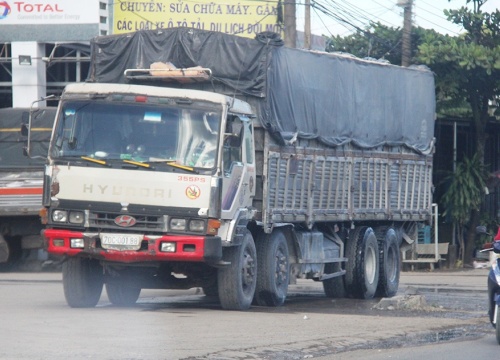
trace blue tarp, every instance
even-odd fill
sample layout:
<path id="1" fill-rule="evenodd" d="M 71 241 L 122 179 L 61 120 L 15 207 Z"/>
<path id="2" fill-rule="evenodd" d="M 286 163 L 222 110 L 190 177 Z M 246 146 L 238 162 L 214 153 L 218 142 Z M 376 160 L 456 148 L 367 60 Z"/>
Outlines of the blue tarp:
<path id="1" fill-rule="evenodd" d="M 396 146 L 404 145 L 418 152 L 428 154 L 432 152 L 434 135 L 435 103 L 434 77 L 432 72 L 424 67 L 405 68 L 375 61 L 359 59 L 350 55 L 318 52 L 287 48 L 274 36 L 260 36 L 255 40 L 222 33 L 183 28 L 143 31 L 128 34 L 97 37 L 91 41 L 92 59 L 88 82 L 127 83 L 123 74 L 126 69 L 147 68 L 154 62 L 169 62 L 180 68 L 200 66 L 212 69 L 214 81 L 230 87 L 238 94 L 255 97 L 260 107 L 258 115 L 263 125 L 282 143 L 295 136 L 302 138 L 316 138 L 323 143 L 332 147 L 350 143 L 362 148 L 373 148 L 381 145 Z"/>

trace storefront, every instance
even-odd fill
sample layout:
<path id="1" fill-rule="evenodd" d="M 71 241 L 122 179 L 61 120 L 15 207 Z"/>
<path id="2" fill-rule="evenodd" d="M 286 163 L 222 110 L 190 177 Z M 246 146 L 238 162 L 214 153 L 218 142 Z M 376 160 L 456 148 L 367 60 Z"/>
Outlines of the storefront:
<path id="1" fill-rule="evenodd" d="M 84 7 L 79 1 L 67 0 L 46 1 L 40 0 L 26 0 L 22 2 L 10 1 L 0 1 L 0 108 L 9 107 L 28 107 L 35 100 L 48 95 L 59 95 L 66 83 L 85 80 L 87 75 L 90 49 L 89 41 L 93 36 L 109 34 L 109 1 L 86 0 Z"/>

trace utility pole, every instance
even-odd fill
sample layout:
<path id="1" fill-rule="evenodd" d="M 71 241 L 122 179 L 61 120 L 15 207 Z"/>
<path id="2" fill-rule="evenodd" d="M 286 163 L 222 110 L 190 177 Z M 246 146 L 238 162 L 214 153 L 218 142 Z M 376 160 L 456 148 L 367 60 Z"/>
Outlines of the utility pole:
<path id="1" fill-rule="evenodd" d="M 296 46 L 296 13 L 295 0 L 284 0 L 284 23 L 285 29 L 284 33 L 285 37 L 284 42 L 285 42 L 285 46 L 293 48 L 297 47 Z"/>
<path id="2" fill-rule="evenodd" d="M 402 38 L 402 66 L 406 67 L 410 65 L 411 57 L 411 40 L 412 18 L 412 4 L 413 0 L 398 0 L 397 5 L 403 7 L 404 9 L 403 35 Z"/>
<path id="3" fill-rule="evenodd" d="M 310 5 L 310 0 L 305 0 L 305 17 L 304 38 L 304 48 L 310 50 L 311 48 L 311 26 Z"/>

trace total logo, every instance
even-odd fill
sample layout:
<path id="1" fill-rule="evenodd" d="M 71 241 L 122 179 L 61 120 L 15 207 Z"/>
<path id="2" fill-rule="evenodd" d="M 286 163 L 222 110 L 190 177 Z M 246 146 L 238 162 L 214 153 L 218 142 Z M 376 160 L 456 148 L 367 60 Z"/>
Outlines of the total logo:
<path id="1" fill-rule="evenodd" d="M 7 1 L 0 1 L 0 20 L 7 18 L 12 11 L 13 10 L 19 13 L 33 14 L 34 13 L 59 13 L 64 11 L 58 3 L 53 4 L 35 3 L 28 3 L 21 1 L 13 1 L 12 4 L 13 4 L 12 8 Z"/>
<path id="2" fill-rule="evenodd" d="M 9 4 L 5 1 L 0 1 L 0 20 L 6 18 L 11 12 L 11 8 Z"/>

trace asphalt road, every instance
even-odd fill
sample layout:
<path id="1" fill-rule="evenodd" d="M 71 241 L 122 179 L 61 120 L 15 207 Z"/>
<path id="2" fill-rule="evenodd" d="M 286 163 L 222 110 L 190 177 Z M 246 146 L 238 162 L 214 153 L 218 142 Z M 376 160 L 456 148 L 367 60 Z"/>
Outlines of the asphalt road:
<path id="1" fill-rule="evenodd" d="M 423 345 L 416 347 L 403 347 L 395 349 L 374 349 L 353 351 L 317 358 L 323 360 L 350 360 L 359 359 L 382 360 L 394 359 L 401 360 L 412 360 L 416 359 L 435 360 L 451 359 L 456 360 L 487 359 L 495 359 L 499 358 L 500 348 L 495 338 L 494 334 L 486 334 L 474 340 L 462 341 L 450 341 L 435 343 L 428 345 Z"/>
<path id="2" fill-rule="evenodd" d="M 493 332 L 486 319 L 486 270 L 472 270 L 463 272 L 402 273 L 400 293 L 408 292 L 421 294 L 427 301 L 424 308 L 381 310 L 375 309 L 379 299 L 366 301 L 347 299 L 333 300 L 325 297 L 320 284 L 309 281 L 301 281 L 290 287 L 290 294 L 284 306 L 276 308 L 254 307 L 247 312 L 223 311 L 216 300 L 205 297 L 200 290 L 176 291 L 143 290 L 137 305 L 127 308 L 113 307 L 104 293 L 97 307 L 90 309 L 72 309 L 67 306 L 64 299 L 60 273 L 0 273 L 0 359 L 278 359 L 328 358 L 332 356 L 347 356 L 354 351 L 366 350 L 365 359 L 380 355 L 379 350 L 439 342 L 460 341 L 492 336 Z"/>

